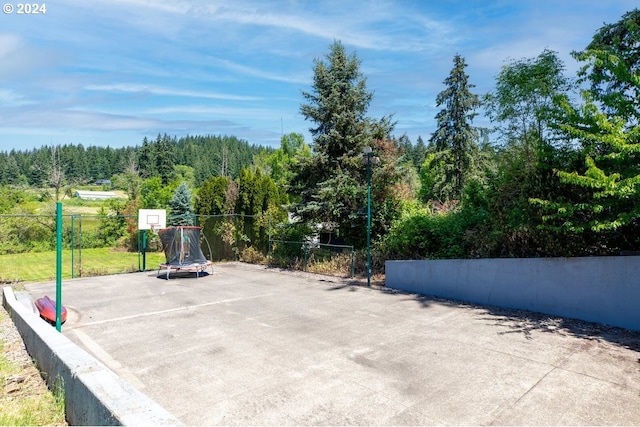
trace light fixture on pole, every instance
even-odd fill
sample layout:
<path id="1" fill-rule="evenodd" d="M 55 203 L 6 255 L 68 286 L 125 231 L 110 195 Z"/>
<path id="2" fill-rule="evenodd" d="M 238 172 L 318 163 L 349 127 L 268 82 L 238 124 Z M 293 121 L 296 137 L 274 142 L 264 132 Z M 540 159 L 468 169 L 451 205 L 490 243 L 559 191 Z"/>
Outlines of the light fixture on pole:
<path id="1" fill-rule="evenodd" d="M 368 146 L 363 148 L 363 163 L 366 163 L 367 169 L 367 284 L 370 288 L 371 280 L 371 253 L 370 249 L 371 233 L 371 164 L 379 164 L 379 157 L 372 157 L 372 148 Z"/>

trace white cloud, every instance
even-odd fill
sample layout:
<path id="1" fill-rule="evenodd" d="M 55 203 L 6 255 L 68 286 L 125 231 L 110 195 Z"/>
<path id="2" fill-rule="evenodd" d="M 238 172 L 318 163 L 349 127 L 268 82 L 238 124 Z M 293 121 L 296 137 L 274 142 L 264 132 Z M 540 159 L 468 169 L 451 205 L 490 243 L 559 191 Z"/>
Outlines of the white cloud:
<path id="1" fill-rule="evenodd" d="M 175 115 L 184 116 L 182 115 L 213 116 L 234 117 L 238 119 L 271 120 L 275 120 L 282 116 L 282 112 L 278 112 L 276 109 L 254 108 L 242 108 L 216 107 L 196 105 L 188 106 L 171 106 L 144 110 L 144 114 L 155 115 Z"/>
<path id="2" fill-rule="evenodd" d="M 20 78 L 26 78 L 29 73 L 47 63 L 51 55 L 36 48 L 27 43 L 22 36 L 12 33 L 2 33 L 0 36 L 0 79 L 5 78 L 15 78 L 17 82 L 20 82 Z"/>
<path id="3" fill-rule="evenodd" d="M 203 98 L 224 100 L 233 101 L 257 101 L 263 99 L 259 97 L 228 94 L 212 92 L 204 92 L 189 90 L 183 90 L 164 88 L 152 85 L 130 84 L 123 84 L 97 85 L 88 85 L 84 88 L 92 91 L 123 92 L 147 94 L 181 97 L 196 98 Z"/>
<path id="4" fill-rule="evenodd" d="M 6 106 L 16 106 L 25 105 L 33 102 L 27 101 L 22 95 L 11 90 L 0 89 L 0 103 Z"/>

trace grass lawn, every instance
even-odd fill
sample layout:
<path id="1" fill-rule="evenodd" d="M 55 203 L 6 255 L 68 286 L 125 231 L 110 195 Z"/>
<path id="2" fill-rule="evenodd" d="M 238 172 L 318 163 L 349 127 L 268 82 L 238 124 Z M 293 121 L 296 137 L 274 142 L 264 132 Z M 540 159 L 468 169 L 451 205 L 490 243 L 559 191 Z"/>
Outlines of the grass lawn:
<path id="1" fill-rule="evenodd" d="M 11 282 L 31 282 L 54 281 L 56 277 L 56 251 L 0 255 L 0 281 Z M 83 249 L 81 255 L 77 249 L 74 254 L 75 277 L 82 277 L 138 271 L 142 263 L 141 256 L 139 261 L 137 253 L 114 251 L 110 248 L 95 248 L 91 249 Z M 70 250 L 64 250 L 62 254 L 62 279 L 68 279 L 72 277 L 71 267 L 72 263 L 72 255 Z M 146 270 L 153 270 L 158 269 L 159 264 L 165 261 L 164 253 L 146 253 Z"/>

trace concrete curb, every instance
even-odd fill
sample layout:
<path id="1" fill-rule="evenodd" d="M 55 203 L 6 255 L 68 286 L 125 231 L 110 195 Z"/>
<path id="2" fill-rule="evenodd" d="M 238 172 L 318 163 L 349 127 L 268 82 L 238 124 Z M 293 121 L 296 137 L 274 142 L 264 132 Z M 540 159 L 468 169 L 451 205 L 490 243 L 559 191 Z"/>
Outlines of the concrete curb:
<path id="1" fill-rule="evenodd" d="M 67 422 L 72 425 L 138 425 L 183 426 L 184 424 L 147 396 L 127 383 L 104 365 L 46 323 L 17 300 L 11 287 L 3 287 L 3 305 L 11 317 L 22 337 L 28 352 L 38 365 L 51 389 L 60 384 L 64 389 Z"/>

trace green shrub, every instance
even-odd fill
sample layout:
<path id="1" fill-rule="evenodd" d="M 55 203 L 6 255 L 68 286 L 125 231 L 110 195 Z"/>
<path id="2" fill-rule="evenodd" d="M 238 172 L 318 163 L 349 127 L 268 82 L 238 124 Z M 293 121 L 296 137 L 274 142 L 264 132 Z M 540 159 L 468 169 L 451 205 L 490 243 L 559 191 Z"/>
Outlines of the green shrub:
<path id="1" fill-rule="evenodd" d="M 465 258 L 473 257 L 475 252 L 474 231 L 483 228 L 488 218 L 488 213 L 484 209 L 473 207 L 457 209 L 440 213 L 431 213 L 427 208 L 417 209 L 413 208 L 410 212 L 404 214 L 392 226 L 390 231 L 376 246 L 376 253 L 390 259 L 442 259 Z"/>

